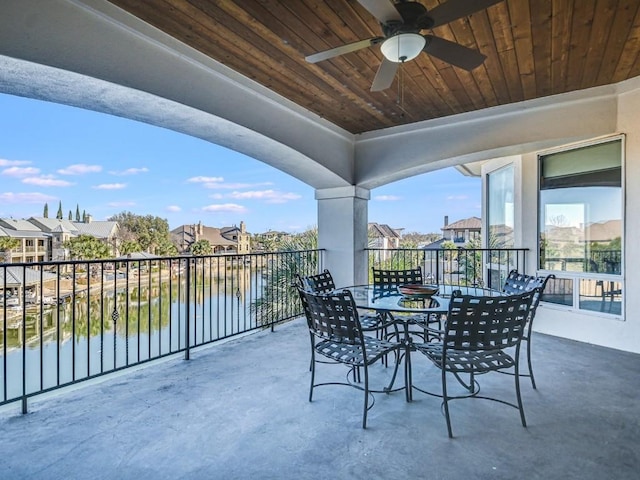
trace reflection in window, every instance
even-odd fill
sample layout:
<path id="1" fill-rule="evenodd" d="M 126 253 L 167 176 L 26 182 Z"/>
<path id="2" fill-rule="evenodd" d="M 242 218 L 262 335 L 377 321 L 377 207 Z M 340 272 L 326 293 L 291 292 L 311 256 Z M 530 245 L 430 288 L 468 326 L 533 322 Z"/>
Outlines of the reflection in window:
<path id="1" fill-rule="evenodd" d="M 547 283 L 541 300 L 547 302 L 569 306 L 573 306 L 573 280 L 564 278 L 551 278 Z"/>
<path id="2" fill-rule="evenodd" d="M 619 315 L 622 313 L 622 286 L 621 282 L 605 280 L 582 279 L 580 282 L 580 308 L 582 309 Z"/>
<path id="3" fill-rule="evenodd" d="M 514 168 L 512 164 L 489 174 L 488 177 L 488 212 L 487 219 L 489 235 L 488 240 L 488 246 L 496 248 L 512 248 L 514 245 L 513 231 L 514 227 Z"/>
<path id="4" fill-rule="evenodd" d="M 619 275 L 621 270 L 622 204 L 621 139 L 540 157 L 540 269 L 572 272 L 588 272 Z"/>
<path id="5" fill-rule="evenodd" d="M 487 220 L 488 232 L 486 246 L 491 249 L 514 248 L 514 166 L 512 164 L 487 174 Z M 510 252 L 494 250 L 487 253 L 484 260 L 487 264 L 488 286 L 503 285 L 510 270 L 519 267 L 516 256 L 512 256 Z"/>

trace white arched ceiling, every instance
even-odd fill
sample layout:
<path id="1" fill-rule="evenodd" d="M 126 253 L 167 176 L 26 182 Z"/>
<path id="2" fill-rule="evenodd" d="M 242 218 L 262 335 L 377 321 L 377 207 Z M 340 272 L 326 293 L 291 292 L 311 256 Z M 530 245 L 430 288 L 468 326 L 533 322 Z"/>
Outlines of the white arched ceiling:
<path id="1" fill-rule="evenodd" d="M 362 134 L 355 136 L 188 47 L 103 0 L 3 0 L 0 4 L 0 92 L 63 103 L 143 121 L 189 134 L 241 152 L 288 173 L 316 189 L 338 188 L 353 185 L 370 189 L 411 176 L 458 164 L 514 154 L 614 132 L 616 127 L 618 85 L 602 87 Z"/>

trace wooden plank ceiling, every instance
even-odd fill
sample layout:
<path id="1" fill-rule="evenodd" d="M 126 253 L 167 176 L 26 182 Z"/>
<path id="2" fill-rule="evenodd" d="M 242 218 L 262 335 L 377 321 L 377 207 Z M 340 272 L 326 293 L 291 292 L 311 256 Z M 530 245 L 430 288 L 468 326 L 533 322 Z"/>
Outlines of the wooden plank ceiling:
<path id="1" fill-rule="evenodd" d="M 640 74 L 640 0 L 506 0 L 470 16 L 433 29 L 432 34 L 479 50 L 488 57 L 483 64 L 470 73 L 423 53 L 403 66 L 390 89 L 380 92 L 370 92 L 370 87 L 382 57 L 378 45 L 314 64 L 304 61 L 307 55 L 351 42 L 382 35 L 379 23 L 357 0 L 110 0 L 114 4 L 225 65 L 353 133 L 358 133 L 622 81 Z M 443 1 L 420 0 L 429 10 Z"/>

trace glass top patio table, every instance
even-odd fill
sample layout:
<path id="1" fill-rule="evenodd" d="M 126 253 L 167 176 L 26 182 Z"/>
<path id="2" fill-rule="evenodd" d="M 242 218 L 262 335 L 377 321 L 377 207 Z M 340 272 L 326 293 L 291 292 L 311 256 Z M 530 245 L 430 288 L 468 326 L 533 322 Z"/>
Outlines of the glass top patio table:
<path id="1" fill-rule="evenodd" d="M 502 292 L 480 287 L 453 285 L 438 285 L 438 291 L 435 295 L 412 296 L 403 295 L 396 287 L 381 287 L 373 285 L 356 285 L 342 288 L 350 291 L 358 308 L 400 313 L 447 313 L 449 306 L 449 298 L 454 290 L 460 290 L 464 295 L 487 296 L 500 296 Z"/>

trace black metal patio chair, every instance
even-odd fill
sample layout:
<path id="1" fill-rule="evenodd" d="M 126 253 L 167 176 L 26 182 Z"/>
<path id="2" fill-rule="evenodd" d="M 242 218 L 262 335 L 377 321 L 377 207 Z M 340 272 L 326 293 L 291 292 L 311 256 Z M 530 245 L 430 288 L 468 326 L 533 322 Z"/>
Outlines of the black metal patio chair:
<path id="1" fill-rule="evenodd" d="M 347 385 L 362 390 L 364 394 L 364 401 L 362 427 L 366 428 L 368 410 L 374 405 L 373 391 L 369 387 L 369 366 L 385 356 L 393 354 L 395 358 L 395 367 L 389 385 L 381 391 L 387 393 L 392 391 L 399 364 L 401 344 L 364 335 L 353 297 L 349 291 L 335 291 L 323 294 L 315 294 L 300 288 L 298 290 L 302 302 L 310 333 L 312 362 L 309 401 L 312 401 L 314 388 L 325 385 Z M 316 367 L 318 363 L 342 364 L 348 366 L 347 382 L 330 382 L 316 383 Z M 318 360 L 318 355 L 323 357 L 327 360 Z M 360 369 L 364 373 L 361 379 Z M 369 396 L 373 397 L 370 404 Z M 349 381 L 350 376 L 354 381 Z"/>
<path id="2" fill-rule="evenodd" d="M 527 320 L 536 295 L 540 295 L 542 289 L 536 288 L 518 295 L 504 296 L 481 297 L 462 295 L 460 291 L 454 291 L 450 301 L 449 308 L 441 341 L 414 344 L 417 351 L 423 354 L 437 367 L 441 370 L 441 395 L 415 387 L 419 391 L 442 398 L 449 437 L 453 437 L 449 409 L 449 401 L 454 399 L 469 398 L 480 398 L 495 401 L 518 409 L 523 427 L 527 426 L 520 392 L 519 359 L 519 351 Z M 475 376 L 495 371 L 499 372 L 514 369 L 516 404 L 501 399 L 479 395 L 480 387 Z M 464 395 L 449 396 L 447 389 L 447 373 L 452 374 L 465 389 Z M 505 349 L 515 346 L 515 355 L 511 356 Z M 469 374 L 468 382 L 462 379 L 461 374 Z"/>
<path id="3" fill-rule="evenodd" d="M 528 370 L 527 374 L 520 373 L 521 376 L 530 378 L 533 389 L 537 388 L 532 368 L 531 351 L 532 326 L 537 308 L 541 299 L 541 294 L 544 290 L 548 281 L 556 276 L 552 274 L 545 276 L 532 276 L 520 273 L 515 269 L 510 271 L 506 279 L 502 290 L 503 294 L 509 295 L 518 294 L 540 288 L 540 295 L 536 295 L 527 321 L 527 325 L 523 335 L 523 339 L 526 343 L 527 364 Z"/>
<path id="4" fill-rule="evenodd" d="M 337 289 L 332 275 L 328 269 L 324 269 L 321 273 L 313 275 L 302 276 L 296 273 L 296 285 L 306 291 L 313 293 L 329 293 Z M 371 312 L 359 312 L 359 317 L 363 331 L 371 331 L 384 330 L 389 326 L 389 322 L 385 322 L 385 316 L 379 313 L 373 311 Z"/>
<path id="5" fill-rule="evenodd" d="M 411 269 L 393 270 L 372 268 L 374 289 L 377 289 L 382 296 L 385 291 L 396 290 L 399 286 L 406 285 L 423 285 L 424 281 L 421 267 L 420 266 Z M 432 314 L 404 314 L 409 315 L 411 323 L 422 329 L 422 332 L 411 332 L 422 336 L 425 341 L 433 336 L 430 332 L 433 331 L 432 327 L 437 323 L 437 330 L 442 327 L 440 315 Z M 420 301 L 431 303 L 431 298 L 426 298 Z"/>
<path id="6" fill-rule="evenodd" d="M 317 293 L 328 293 L 334 291 L 336 287 L 333 277 L 328 269 L 324 269 L 321 273 L 313 275 L 302 276 L 296 273 L 296 282 L 298 287 L 310 292 Z"/>

